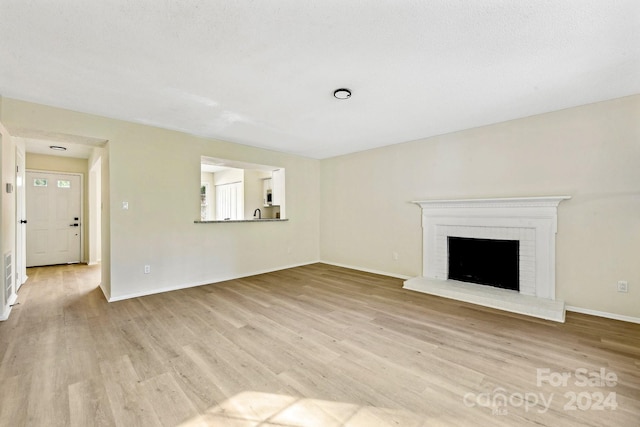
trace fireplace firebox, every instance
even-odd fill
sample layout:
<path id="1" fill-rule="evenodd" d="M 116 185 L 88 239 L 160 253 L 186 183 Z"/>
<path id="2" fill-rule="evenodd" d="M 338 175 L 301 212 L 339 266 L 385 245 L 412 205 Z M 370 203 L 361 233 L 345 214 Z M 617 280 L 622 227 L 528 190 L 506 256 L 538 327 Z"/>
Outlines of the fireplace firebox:
<path id="1" fill-rule="evenodd" d="M 459 237 L 448 236 L 448 279 L 462 281 L 512 290 L 519 291 L 519 240 L 490 239 Z"/>

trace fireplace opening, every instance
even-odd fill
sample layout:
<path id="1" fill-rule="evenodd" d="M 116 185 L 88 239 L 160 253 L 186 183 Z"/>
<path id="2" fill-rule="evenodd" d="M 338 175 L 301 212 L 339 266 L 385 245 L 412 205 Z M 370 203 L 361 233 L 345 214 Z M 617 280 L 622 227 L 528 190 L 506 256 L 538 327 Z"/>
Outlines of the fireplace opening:
<path id="1" fill-rule="evenodd" d="M 448 279 L 491 286 L 519 291 L 519 240 L 483 239 L 448 236 Z"/>

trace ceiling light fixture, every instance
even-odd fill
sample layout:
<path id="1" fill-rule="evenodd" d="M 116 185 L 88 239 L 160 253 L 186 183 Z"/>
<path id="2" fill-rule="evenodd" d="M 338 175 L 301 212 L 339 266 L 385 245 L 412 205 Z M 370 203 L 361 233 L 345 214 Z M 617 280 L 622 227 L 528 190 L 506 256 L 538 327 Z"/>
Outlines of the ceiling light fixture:
<path id="1" fill-rule="evenodd" d="M 342 100 L 347 99 L 351 97 L 351 91 L 348 89 L 344 88 L 340 88 L 340 89 L 335 90 L 333 94 L 335 98 Z"/>
<path id="2" fill-rule="evenodd" d="M 67 149 L 66 147 L 53 145 L 48 147 L 51 148 L 49 149 L 60 151 L 66 151 Z"/>

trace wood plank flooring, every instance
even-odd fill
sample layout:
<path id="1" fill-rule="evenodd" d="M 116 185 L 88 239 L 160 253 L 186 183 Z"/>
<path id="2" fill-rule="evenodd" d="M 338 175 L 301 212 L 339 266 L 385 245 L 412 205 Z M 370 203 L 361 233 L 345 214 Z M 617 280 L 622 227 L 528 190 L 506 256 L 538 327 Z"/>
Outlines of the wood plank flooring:
<path id="1" fill-rule="evenodd" d="M 640 426 L 640 325 L 569 313 L 563 325 L 403 290 L 401 280 L 320 264 L 313 265 L 200 287 L 107 304 L 99 288 L 99 269 L 82 265 L 31 268 L 9 320 L 0 324 L 0 426 L 364 426 Z M 609 375 L 609 383 L 595 384 L 600 372 Z M 584 376 L 593 381 L 582 386 Z"/>

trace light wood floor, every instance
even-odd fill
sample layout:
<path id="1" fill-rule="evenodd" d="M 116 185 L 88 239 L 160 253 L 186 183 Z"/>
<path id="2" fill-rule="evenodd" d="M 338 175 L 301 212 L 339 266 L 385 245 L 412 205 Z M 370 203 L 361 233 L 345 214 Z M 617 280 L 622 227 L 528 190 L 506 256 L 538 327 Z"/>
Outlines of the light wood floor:
<path id="1" fill-rule="evenodd" d="M 31 269 L 8 322 L 0 322 L 0 426 L 85 426 L 98 425 L 139 426 L 385 426 L 459 425 L 464 426 L 640 426 L 640 325 L 569 313 L 565 324 L 542 321 L 403 290 L 401 280 L 319 264 L 269 274 L 108 304 L 98 288 L 98 269 L 80 265 Z M 578 369 L 616 374 L 616 385 L 579 387 Z M 548 369 L 548 374 L 570 373 L 567 386 L 537 383 L 537 369 Z M 612 392 L 618 407 L 611 409 L 612 398 L 601 400 Z M 552 400 L 548 411 L 541 399 Z M 571 411 L 572 392 L 576 409 Z M 596 410 L 598 400 L 605 409 Z"/>

